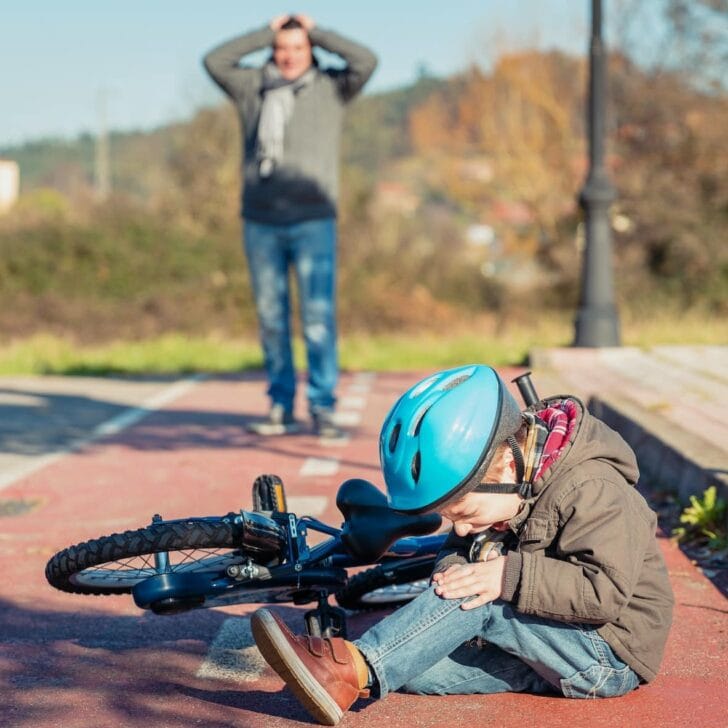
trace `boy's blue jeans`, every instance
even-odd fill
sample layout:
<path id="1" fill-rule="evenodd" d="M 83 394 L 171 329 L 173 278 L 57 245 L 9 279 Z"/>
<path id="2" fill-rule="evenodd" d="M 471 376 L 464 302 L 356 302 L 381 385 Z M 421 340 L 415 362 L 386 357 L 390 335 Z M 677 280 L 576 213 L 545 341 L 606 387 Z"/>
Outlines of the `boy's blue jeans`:
<path id="1" fill-rule="evenodd" d="M 334 407 L 338 372 L 335 298 L 336 286 L 336 222 L 334 217 L 275 226 L 244 219 L 244 243 L 256 305 L 268 384 L 268 394 L 273 403 L 280 404 L 288 411 L 293 410 L 296 382 L 291 342 L 289 268 L 293 268 L 298 285 L 303 335 L 307 351 L 308 379 L 307 396 L 311 410 Z"/>
<path id="2" fill-rule="evenodd" d="M 378 697 L 399 689 L 409 692 L 425 694 L 486 694 L 502 692 L 561 693 L 567 697 L 588 698 L 620 696 L 636 688 L 639 682 L 637 675 L 617 657 L 592 625 L 570 624 L 520 614 L 508 603 L 500 600 L 469 610 L 460 609 L 463 599 L 446 600 L 436 595 L 432 586 L 428 590 L 366 632 L 355 644 L 364 655 L 376 679 L 374 690 Z M 465 643 L 478 636 L 488 643 L 481 647 Z"/>

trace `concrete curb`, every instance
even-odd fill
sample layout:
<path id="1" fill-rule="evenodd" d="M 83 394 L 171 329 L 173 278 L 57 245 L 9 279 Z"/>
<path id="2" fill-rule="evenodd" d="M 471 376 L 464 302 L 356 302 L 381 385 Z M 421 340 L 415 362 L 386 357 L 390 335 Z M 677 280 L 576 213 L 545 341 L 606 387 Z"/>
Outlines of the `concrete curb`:
<path id="1" fill-rule="evenodd" d="M 690 433 L 670 431 L 664 422 L 657 416 L 623 400 L 616 402 L 597 396 L 591 398 L 587 405 L 591 412 L 621 434 L 637 455 L 641 473 L 650 485 L 662 490 L 668 489 L 675 492 L 681 501 L 687 501 L 690 495 L 699 495 L 711 485 L 716 485 L 721 496 L 728 499 L 728 472 L 720 467 L 725 458 L 725 453 L 710 443 L 694 436 Z"/>
<path id="2" fill-rule="evenodd" d="M 725 392 L 725 376 L 719 376 L 716 361 L 723 361 L 728 347 L 693 347 L 679 351 L 680 355 L 660 347 L 646 351 L 631 347 L 601 349 L 535 349 L 529 357 L 537 387 L 544 393 L 571 393 L 584 399 L 591 412 L 621 434 L 635 451 L 643 480 L 649 486 L 657 490 L 674 492 L 681 503 L 687 503 L 691 495 L 700 496 L 711 485 L 717 486 L 720 496 L 728 501 L 728 450 L 719 429 L 713 427 L 704 438 L 698 432 L 695 419 L 706 405 L 714 410 L 718 400 L 707 402 L 705 392 Z M 692 418 L 678 423 L 673 413 L 683 406 Z M 655 374 L 652 378 L 640 378 L 646 366 L 651 370 L 653 361 Z M 628 367 L 637 361 L 643 366 L 641 371 L 630 372 Z M 660 375 L 670 375 L 667 382 Z"/>

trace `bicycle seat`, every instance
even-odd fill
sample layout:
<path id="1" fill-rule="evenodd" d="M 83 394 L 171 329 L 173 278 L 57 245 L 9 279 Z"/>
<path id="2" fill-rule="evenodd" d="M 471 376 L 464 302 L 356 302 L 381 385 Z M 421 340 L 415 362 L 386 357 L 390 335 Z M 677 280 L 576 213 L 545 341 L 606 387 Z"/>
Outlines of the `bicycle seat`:
<path id="1" fill-rule="evenodd" d="M 370 482 L 362 479 L 349 479 L 342 484 L 337 493 L 336 504 L 344 517 L 341 538 L 348 552 L 365 563 L 375 563 L 396 540 L 405 536 L 421 536 L 429 534 L 438 529 L 441 524 L 441 517 L 436 513 L 424 515 L 409 515 L 392 510 L 389 506 L 385 495 Z"/>

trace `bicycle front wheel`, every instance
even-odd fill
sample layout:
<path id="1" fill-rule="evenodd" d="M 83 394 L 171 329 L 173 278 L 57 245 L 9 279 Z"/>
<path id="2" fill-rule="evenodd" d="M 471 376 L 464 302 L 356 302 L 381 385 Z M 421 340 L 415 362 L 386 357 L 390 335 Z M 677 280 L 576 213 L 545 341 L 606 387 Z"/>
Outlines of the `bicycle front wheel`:
<path id="1" fill-rule="evenodd" d="M 347 585 L 337 592 L 335 596 L 339 605 L 345 608 L 358 611 L 365 611 L 398 607 L 410 601 L 428 588 L 435 561 L 434 557 L 429 556 L 399 562 L 392 564 L 382 564 L 357 574 L 348 581 Z"/>
<path id="2" fill-rule="evenodd" d="M 90 540 L 60 551 L 51 558 L 46 567 L 46 578 L 53 587 L 65 592 L 96 595 L 129 594 L 136 584 L 162 571 L 171 572 L 222 571 L 229 565 L 241 562 L 241 552 L 235 548 L 235 536 L 232 518 L 208 518 L 155 523 L 147 527 Z"/>

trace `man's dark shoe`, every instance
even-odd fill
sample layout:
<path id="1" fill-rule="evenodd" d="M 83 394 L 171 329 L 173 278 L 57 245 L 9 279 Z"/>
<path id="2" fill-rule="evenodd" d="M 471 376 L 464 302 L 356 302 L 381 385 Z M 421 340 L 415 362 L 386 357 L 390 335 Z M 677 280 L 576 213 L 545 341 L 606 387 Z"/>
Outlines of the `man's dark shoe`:
<path id="1" fill-rule="evenodd" d="M 315 433 L 320 437 L 328 439 L 339 439 L 345 437 L 345 433 L 335 422 L 333 410 L 326 408 L 312 410 L 311 414 Z"/>
<path id="2" fill-rule="evenodd" d="M 258 609 L 251 618 L 251 629 L 256 643 L 264 658 L 285 682 L 308 712 L 323 725 L 336 725 L 358 697 L 368 697 L 370 691 L 360 689 L 353 657 L 343 638 L 326 638 L 294 635 L 278 616 L 266 609 Z"/>
<path id="3" fill-rule="evenodd" d="M 294 419 L 292 412 L 286 410 L 282 404 L 274 403 L 271 408 L 267 419 L 259 422 L 255 422 L 248 424 L 247 429 L 251 432 L 255 434 L 266 436 L 293 434 L 300 432 L 302 428 L 300 423 Z"/>

